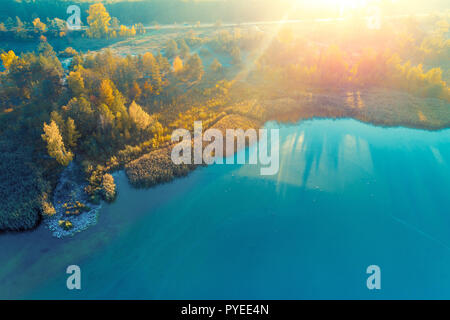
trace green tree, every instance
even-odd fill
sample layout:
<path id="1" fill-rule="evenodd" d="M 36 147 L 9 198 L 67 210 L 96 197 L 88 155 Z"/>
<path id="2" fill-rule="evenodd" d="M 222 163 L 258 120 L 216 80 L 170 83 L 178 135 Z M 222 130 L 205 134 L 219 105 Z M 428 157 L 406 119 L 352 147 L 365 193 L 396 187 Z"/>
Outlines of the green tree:
<path id="1" fill-rule="evenodd" d="M 222 72 L 223 71 L 223 67 L 221 63 L 217 60 L 219 59 L 213 59 L 215 60 L 211 63 L 210 68 L 212 72 L 218 74 Z"/>
<path id="2" fill-rule="evenodd" d="M 27 37 L 27 32 L 25 28 L 24 29 L 24 24 L 19 17 L 16 16 L 15 30 L 15 34 L 17 38 L 22 39 L 28 38 Z"/>
<path id="3" fill-rule="evenodd" d="M 85 88 L 84 81 L 82 77 L 81 72 L 77 71 L 73 71 L 69 73 L 67 80 L 67 81 L 69 89 L 72 91 L 73 96 L 77 97 L 83 94 L 85 90 Z"/>
<path id="4" fill-rule="evenodd" d="M 14 21 L 11 17 L 8 17 L 5 22 L 5 26 L 8 31 L 12 30 L 14 27 L 15 26 Z"/>
<path id="5" fill-rule="evenodd" d="M 49 57 L 56 57 L 56 54 L 52 46 L 48 43 L 47 39 L 43 36 L 42 35 L 41 40 L 37 48 L 37 52 L 42 55 Z"/>
<path id="6" fill-rule="evenodd" d="M 201 80 L 204 73 L 203 65 L 201 59 L 198 54 L 194 54 L 188 59 L 185 65 L 184 72 L 184 76 L 187 82 L 188 81 L 199 81 Z"/>
<path id="7" fill-rule="evenodd" d="M 189 56 L 190 50 L 184 39 L 180 39 L 178 42 L 179 53 L 182 58 L 187 58 Z"/>
<path id="8" fill-rule="evenodd" d="M 170 64 L 167 58 L 162 55 L 163 54 L 159 53 L 156 58 L 156 60 L 162 75 L 164 75 L 170 72 L 171 68 Z"/>
<path id="9" fill-rule="evenodd" d="M 143 24 L 141 23 L 139 23 L 135 25 L 136 33 L 139 34 L 145 34 L 146 32 Z"/>
<path id="10" fill-rule="evenodd" d="M 114 17 L 112 17 L 111 20 L 111 28 L 115 29 L 119 29 L 120 27 L 120 22 L 118 18 Z"/>
<path id="11" fill-rule="evenodd" d="M 178 53 L 178 46 L 174 39 L 172 39 L 168 41 L 165 48 L 165 53 L 166 57 L 171 58 L 177 55 Z"/>

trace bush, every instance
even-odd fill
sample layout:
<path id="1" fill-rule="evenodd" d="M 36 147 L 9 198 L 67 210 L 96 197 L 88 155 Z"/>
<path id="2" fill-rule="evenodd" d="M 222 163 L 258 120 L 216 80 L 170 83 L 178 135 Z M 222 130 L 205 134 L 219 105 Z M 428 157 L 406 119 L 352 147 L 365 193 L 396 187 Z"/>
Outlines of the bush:
<path id="1" fill-rule="evenodd" d="M 111 202 L 115 199 L 116 195 L 116 185 L 115 185 L 113 176 L 109 174 L 104 174 L 103 176 L 102 183 L 102 187 L 104 199 L 109 202 Z"/>
<path id="2" fill-rule="evenodd" d="M 171 152 L 171 147 L 150 152 L 125 166 L 125 171 L 131 184 L 136 187 L 150 187 L 162 182 L 166 182 L 170 181 L 176 177 L 187 175 L 190 171 L 194 169 L 196 165 L 187 165 L 185 164 L 177 165 L 173 163 L 170 156 Z"/>

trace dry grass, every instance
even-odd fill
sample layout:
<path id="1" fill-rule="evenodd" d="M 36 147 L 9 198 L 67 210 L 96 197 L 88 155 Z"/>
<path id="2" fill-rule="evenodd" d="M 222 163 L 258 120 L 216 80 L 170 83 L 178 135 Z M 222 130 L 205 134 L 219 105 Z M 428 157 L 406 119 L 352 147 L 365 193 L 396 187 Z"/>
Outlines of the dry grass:
<path id="1" fill-rule="evenodd" d="M 338 118 L 351 117 L 362 121 L 379 125 L 392 126 L 401 126 L 434 130 L 450 127 L 450 103 L 443 100 L 432 98 L 422 98 L 413 96 L 408 93 L 385 89 L 372 89 L 363 91 L 332 93 L 292 93 L 287 97 L 264 100 L 262 104 L 266 111 L 266 120 L 276 120 L 282 122 L 295 122 L 302 119 L 315 117 Z"/>
<path id="2" fill-rule="evenodd" d="M 171 157 L 172 145 L 158 150 L 153 151 L 129 163 L 125 167 L 125 172 L 131 184 L 136 187 L 147 188 L 160 183 L 168 182 L 177 177 L 184 176 L 197 167 L 197 165 L 191 164 L 185 164 L 177 165 L 173 163 Z M 226 129 L 241 129 L 246 130 L 250 128 L 259 128 L 261 124 L 255 120 L 250 119 L 239 115 L 232 114 L 224 117 L 211 127 L 219 130 L 225 135 Z M 204 147 L 209 143 L 204 143 Z"/>

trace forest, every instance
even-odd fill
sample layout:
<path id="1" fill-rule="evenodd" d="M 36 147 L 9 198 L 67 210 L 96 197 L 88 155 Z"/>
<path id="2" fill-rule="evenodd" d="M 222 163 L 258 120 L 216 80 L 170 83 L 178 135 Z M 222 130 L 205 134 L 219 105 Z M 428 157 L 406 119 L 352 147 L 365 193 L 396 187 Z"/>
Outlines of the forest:
<path id="1" fill-rule="evenodd" d="M 311 1 L 297 1 L 297 6 L 293 12 L 292 7 L 292 0 L 208 0 L 104 0 L 103 3 L 112 16 L 117 17 L 125 26 L 140 23 L 147 25 L 157 23 L 163 24 L 186 23 L 194 24 L 199 21 L 203 23 L 214 23 L 219 20 L 226 22 L 273 21 L 279 20 L 285 17 L 287 11 L 290 11 L 289 19 L 329 18 L 339 16 L 340 10 L 337 5 L 325 7 L 311 6 Z M 30 24 L 38 16 L 43 22 L 56 18 L 65 20 L 68 16 L 66 10 L 69 5 L 78 5 L 83 13 L 81 19 L 83 24 L 87 25 L 87 17 L 86 12 L 91 4 L 100 1 L 96 0 L 3 0 L 0 9 L 0 22 L 5 22 L 10 18 L 14 21 L 16 16 Z M 402 14 L 407 15 L 424 7 L 413 1 L 399 0 L 397 1 L 382 1 L 385 14 L 394 15 Z M 448 3 L 444 0 L 429 0 L 426 6 L 429 11 L 438 11 Z"/>
<path id="2" fill-rule="evenodd" d="M 380 112 L 376 108 L 359 110 L 347 105 L 334 108 L 327 104 L 319 105 L 308 97 L 352 92 L 352 97 L 376 88 L 388 89 L 431 102 L 436 106 L 431 112 L 425 105 L 421 116 L 402 117 L 404 110 L 389 110 L 392 124 L 437 129 L 450 126 L 449 58 L 450 54 L 449 15 L 433 16 L 424 21 L 410 19 L 391 22 L 380 30 L 370 30 L 362 25 L 357 28 L 342 24 L 341 29 L 317 24 L 313 30 L 297 30 L 295 26 L 285 25 L 264 29 L 255 28 L 221 27 L 202 32 L 194 29 L 176 34 L 153 51 L 131 55 L 121 55 L 107 48 L 94 52 L 80 52 L 69 46 L 57 53 L 49 42 L 51 37 L 64 37 L 67 31 L 57 19 L 44 14 L 39 17 L 17 16 L 0 25 L 0 32 L 10 32 L 12 36 L 37 42 L 34 52 L 17 53 L 6 47 L 0 54 L 3 70 L 0 74 L 0 167 L 0 230 L 23 230 L 35 227 L 43 217 L 53 215 L 52 193 L 64 168 L 74 161 L 81 167 L 87 184 L 85 191 L 92 202 L 113 201 L 116 195 L 114 180 L 110 173 L 124 168 L 133 175 L 147 175 L 145 186 L 169 180 L 175 176 L 183 175 L 193 168 L 171 166 L 166 157 L 172 131 L 178 128 L 192 129 L 194 120 L 202 120 L 205 127 L 215 126 L 229 115 L 238 115 L 255 126 L 277 117 L 282 112 L 266 102 L 278 98 L 301 97 L 292 120 L 317 116 L 349 116 L 371 122 Z M 90 38 L 147 37 L 139 19 L 126 26 L 119 23 L 120 17 L 115 19 L 107 4 L 83 4 L 88 6 L 85 35 Z M 61 63 L 62 58 L 70 58 L 70 65 L 65 69 Z M 25 28 L 22 20 L 31 21 L 32 29 Z M 139 185 L 139 177 L 134 177 L 135 185 Z M 395 24 L 397 32 L 390 32 Z"/>

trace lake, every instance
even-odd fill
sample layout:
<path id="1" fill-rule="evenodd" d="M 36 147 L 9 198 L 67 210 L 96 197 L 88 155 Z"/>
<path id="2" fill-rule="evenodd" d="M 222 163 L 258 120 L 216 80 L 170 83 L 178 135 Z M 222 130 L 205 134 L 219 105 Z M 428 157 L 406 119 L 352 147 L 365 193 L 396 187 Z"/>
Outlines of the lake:
<path id="1" fill-rule="evenodd" d="M 118 198 L 115 203 L 103 205 L 96 225 L 74 237 L 61 240 L 52 237 L 43 226 L 32 232 L 0 235 L 0 298 L 65 299 L 371 299 L 450 299 L 450 130 L 432 132 L 402 128 L 382 128 L 347 119 L 339 120 L 310 120 L 288 125 L 268 123 L 267 128 L 280 127 L 280 170 L 276 176 L 261 176 L 259 165 L 214 165 L 198 169 L 185 178 L 147 190 L 137 190 L 130 187 L 123 172 L 117 173 Z M 81 266 L 82 290 L 69 291 L 66 287 L 66 267 L 73 264 Z M 368 290 L 366 268 L 375 264 L 381 268 L 381 290 Z"/>

